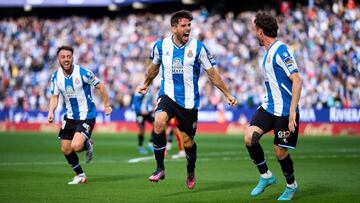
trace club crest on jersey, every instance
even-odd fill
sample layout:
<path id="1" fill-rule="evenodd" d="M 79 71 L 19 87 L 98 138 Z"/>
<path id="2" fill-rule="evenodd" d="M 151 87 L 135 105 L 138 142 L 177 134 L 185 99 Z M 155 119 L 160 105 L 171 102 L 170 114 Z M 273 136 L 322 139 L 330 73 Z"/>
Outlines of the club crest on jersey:
<path id="1" fill-rule="evenodd" d="M 76 84 L 79 84 L 80 82 L 78 78 L 76 78 L 75 81 Z"/>
<path id="2" fill-rule="evenodd" d="M 183 69 L 182 60 L 179 58 L 175 58 L 173 59 L 172 72 L 174 74 L 183 74 Z"/>
<path id="3" fill-rule="evenodd" d="M 66 96 L 69 98 L 76 98 L 76 95 L 74 90 L 72 86 L 66 86 L 65 91 Z"/>
<path id="4" fill-rule="evenodd" d="M 194 54 L 193 54 L 192 50 L 189 50 L 187 54 L 188 57 L 191 58 L 192 58 Z"/>

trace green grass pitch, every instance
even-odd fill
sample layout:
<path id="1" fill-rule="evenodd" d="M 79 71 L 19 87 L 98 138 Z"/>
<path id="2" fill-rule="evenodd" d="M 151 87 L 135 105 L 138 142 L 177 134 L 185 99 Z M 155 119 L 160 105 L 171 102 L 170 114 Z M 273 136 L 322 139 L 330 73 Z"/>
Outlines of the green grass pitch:
<path id="1" fill-rule="evenodd" d="M 134 134 L 94 134 L 94 161 L 89 164 L 84 164 L 84 153 L 79 154 L 83 168 L 89 178 L 89 183 L 81 185 L 66 185 L 74 175 L 60 151 L 60 144 L 56 134 L 36 133 L 2 133 L 0 135 L 0 202 L 106 202 L 205 202 L 274 202 L 283 191 L 285 186 L 285 181 L 272 150 L 272 136 L 264 136 L 261 141 L 269 167 L 278 179 L 277 184 L 267 188 L 263 194 L 257 197 L 252 197 L 248 194 L 256 184 L 258 179 L 258 173 L 256 168 L 248 157 L 242 136 L 212 136 L 197 135 L 196 139 L 198 144 L 197 179 L 197 184 L 194 190 L 190 191 L 185 187 L 186 163 L 184 159 L 171 159 L 169 155 L 165 160 L 166 174 L 166 179 L 158 183 L 150 183 L 147 178 L 155 168 L 155 161 L 150 159 L 135 163 L 128 163 L 130 159 L 141 157 L 137 151 L 137 140 Z M 360 202 L 360 137 L 347 137 L 343 136 L 333 137 L 305 137 L 299 137 L 297 149 L 291 152 L 295 167 L 295 173 L 299 186 L 299 191 L 295 198 L 295 202 Z M 176 143 L 170 154 L 176 153 Z"/>

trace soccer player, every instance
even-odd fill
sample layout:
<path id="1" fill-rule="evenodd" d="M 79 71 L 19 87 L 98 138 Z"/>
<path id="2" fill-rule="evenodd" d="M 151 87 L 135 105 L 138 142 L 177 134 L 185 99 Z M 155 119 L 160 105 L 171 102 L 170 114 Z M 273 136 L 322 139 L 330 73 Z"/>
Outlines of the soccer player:
<path id="1" fill-rule="evenodd" d="M 257 167 L 260 173 L 260 178 L 256 187 L 252 190 L 251 195 L 255 196 L 261 194 L 266 187 L 276 182 L 275 177 L 268 168 L 265 161 L 263 149 L 259 143 L 261 136 L 269 131 L 274 130 L 275 135 L 274 142 L 274 150 L 277 158 L 287 182 L 285 191 L 277 200 L 291 200 L 298 188 L 294 175 L 293 162 L 287 149 L 295 149 L 298 137 L 299 119 L 298 102 L 300 97 L 302 81 L 299 75 L 297 64 L 292 54 L 284 43 L 276 39 L 278 29 L 278 25 L 275 18 L 265 13 L 258 13 L 255 18 L 254 23 L 255 32 L 260 45 L 266 47 L 266 54 L 263 60 L 261 69 L 264 76 L 266 91 L 266 96 L 264 101 L 254 115 L 246 132 L 244 137 L 247 149 L 251 158 Z"/>
<path id="2" fill-rule="evenodd" d="M 139 130 L 138 135 L 138 149 L 140 154 L 147 154 L 147 150 L 143 147 L 144 138 L 145 130 L 145 120 L 153 126 L 154 117 L 153 114 L 153 96 L 150 90 L 145 94 L 135 93 L 133 100 L 133 105 L 136 115 L 136 120 L 138 127 Z M 150 139 L 149 146 L 148 144 L 150 150 L 153 151 L 153 136 L 152 135 Z"/>
<path id="3" fill-rule="evenodd" d="M 99 90 L 103 98 L 105 115 L 108 115 L 113 111 L 109 104 L 108 95 L 103 84 L 100 81 L 92 72 L 78 65 L 73 64 L 73 48 L 69 46 L 62 46 L 57 49 L 57 57 L 60 68 L 51 76 L 51 95 L 48 116 L 48 122 L 52 124 L 54 117 L 54 111 L 58 104 L 59 93 L 63 96 L 66 106 L 66 114 L 63 119 L 61 129 L 59 133 L 59 139 L 61 139 L 61 150 L 74 171 L 75 171 L 76 175 L 68 184 L 78 184 L 87 182 L 87 178 L 80 165 L 78 157 L 76 153 L 81 151 L 86 150 L 86 162 L 89 163 L 92 159 L 93 147 L 90 141 L 93 128 L 95 124 L 96 113 L 96 108 L 91 95 L 91 86 L 92 86 Z"/>
<path id="4" fill-rule="evenodd" d="M 192 14 L 188 11 L 182 10 L 173 14 L 170 19 L 172 35 L 156 42 L 153 48 L 150 58 L 152 62 L 149 66 L 147 74 L 143 85 L 138 87 L 138 92 L 145 94 L 153 80 L 159 72 L 161 66 L 161 84 L 157 101 L 157 106 L 155 110 L 154 132 L 154 152 L 157 164 L 156 171 L 149 177 L 149 181 L 156 182 L 165 178 L 164 155 L 166 144 L 166 139 L 165 132 L 168 120 L 175 116 L 179 122 L 178 127 L 182 134 L 187 160 L 187 175 L 186 184 L 188 189 L 193 189 L 196 183 L 195 172 L 195 165 L 197 154 L 197 146 L 194 139 L 196 133 L 198 112 L 200 101 L 198 82 L 201 68 L 205 69 L 208 77 L 215 86 L 222 91 L 230 105 L 236 105 L 237 101 L 231 94 L 215 68 L 214 69 L 215 61 L 203 43 L 195 39 L 190 37 Z"/>

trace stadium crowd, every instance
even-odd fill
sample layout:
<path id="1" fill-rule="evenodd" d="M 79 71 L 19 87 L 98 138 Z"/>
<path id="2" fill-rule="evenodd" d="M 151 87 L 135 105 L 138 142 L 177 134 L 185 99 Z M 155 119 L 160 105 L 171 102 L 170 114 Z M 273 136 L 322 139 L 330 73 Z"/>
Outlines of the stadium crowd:
<path id="1" fill-rule="evenodd" d="M 90 69 L 104 81 L 109 92 L 113 107 L 130 107 L 134 89 L 144 78 L 150 52 L 155 41 L 169 34 L 169 15 L 144 13 L 117 17 L 113 19 L 107 17 L 95 19 L 75 16 L 56 19 L 44 19 L 35 17 L 5 18 L 0 20 L 0 109 L 8 107 L 22 108 L 26 110 L 38 109 L 47 110 L 50 95 L 49 82 L 51 74 L 58 68 L 56 60 L 56 47 L 66 44 L 73 45 L 75 49 L 75 62 Z M 311 9 L 302 5 L 285 11 L 277 15 L 280 26 L 279 39 L 289 44 L 297 60 L 304 81 L 300 106 L 321 108 L 326 107 L 360 107 L 360 7 L 335 4 L 320 8 L 315 6 Z M 253 107 L 259 105 L 265 93 L 259 68 L 266 50 L 259 48 L 257 40 L 252 33 L 252 20 L 255 13 L 250 11 L 237 14 L 228 13 L 223 16 L 202 9 L 193 11 L 192 36 L 203 41 L 215 57 L 218 63 L 217 67 L 230 89 L 237 98 L 240 106 Z M 202 108 L 227 108 L 220 92 L 209 83 L 204 74 L 200 79 Z M 155 83 L 155 89 L 161 84 L 158 79 Z M 99 99 L 99 95 L 94 95 L 95 100 Z"/>

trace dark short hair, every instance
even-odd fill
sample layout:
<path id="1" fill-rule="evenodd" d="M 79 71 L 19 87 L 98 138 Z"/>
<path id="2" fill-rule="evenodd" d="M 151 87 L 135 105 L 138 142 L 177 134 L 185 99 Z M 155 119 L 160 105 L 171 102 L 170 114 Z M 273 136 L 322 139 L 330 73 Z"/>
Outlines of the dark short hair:
<path id="1" fill-rule="evenodd" d="M 57 53 L 56 51 L 57 55 L 58 55 L 61 50 L 65 50 L 69 51 L 73 54 L 74 49 L 73 48 L 73 47 L 66 45 L 62 45 L 64 46 L 61 46 L 57 48 Z"/>
<path id="2" fill-rule="evenodd" d="M 277 37 L 278 25 L 276 19 L 272 16 L 264 12 L 258 12 L 255 17 L 254 23 L 255 25 L 263 30 L 264 34 L 268 36 L 269 37 L 273 37 L 273 38 Z"/>
<path id="3" fill-rule="evenodd" d="M 176 26 L 179 22 L 180 19 L 185 18 L 189 20 L 190 21 L 194 20 L 193 19 L 193 17 L 190 11 L 186 10 L 181 10 L 179 11 L 178 11 L 172 14 L 171 17 L 170 22 L 171 26 Z"/>

